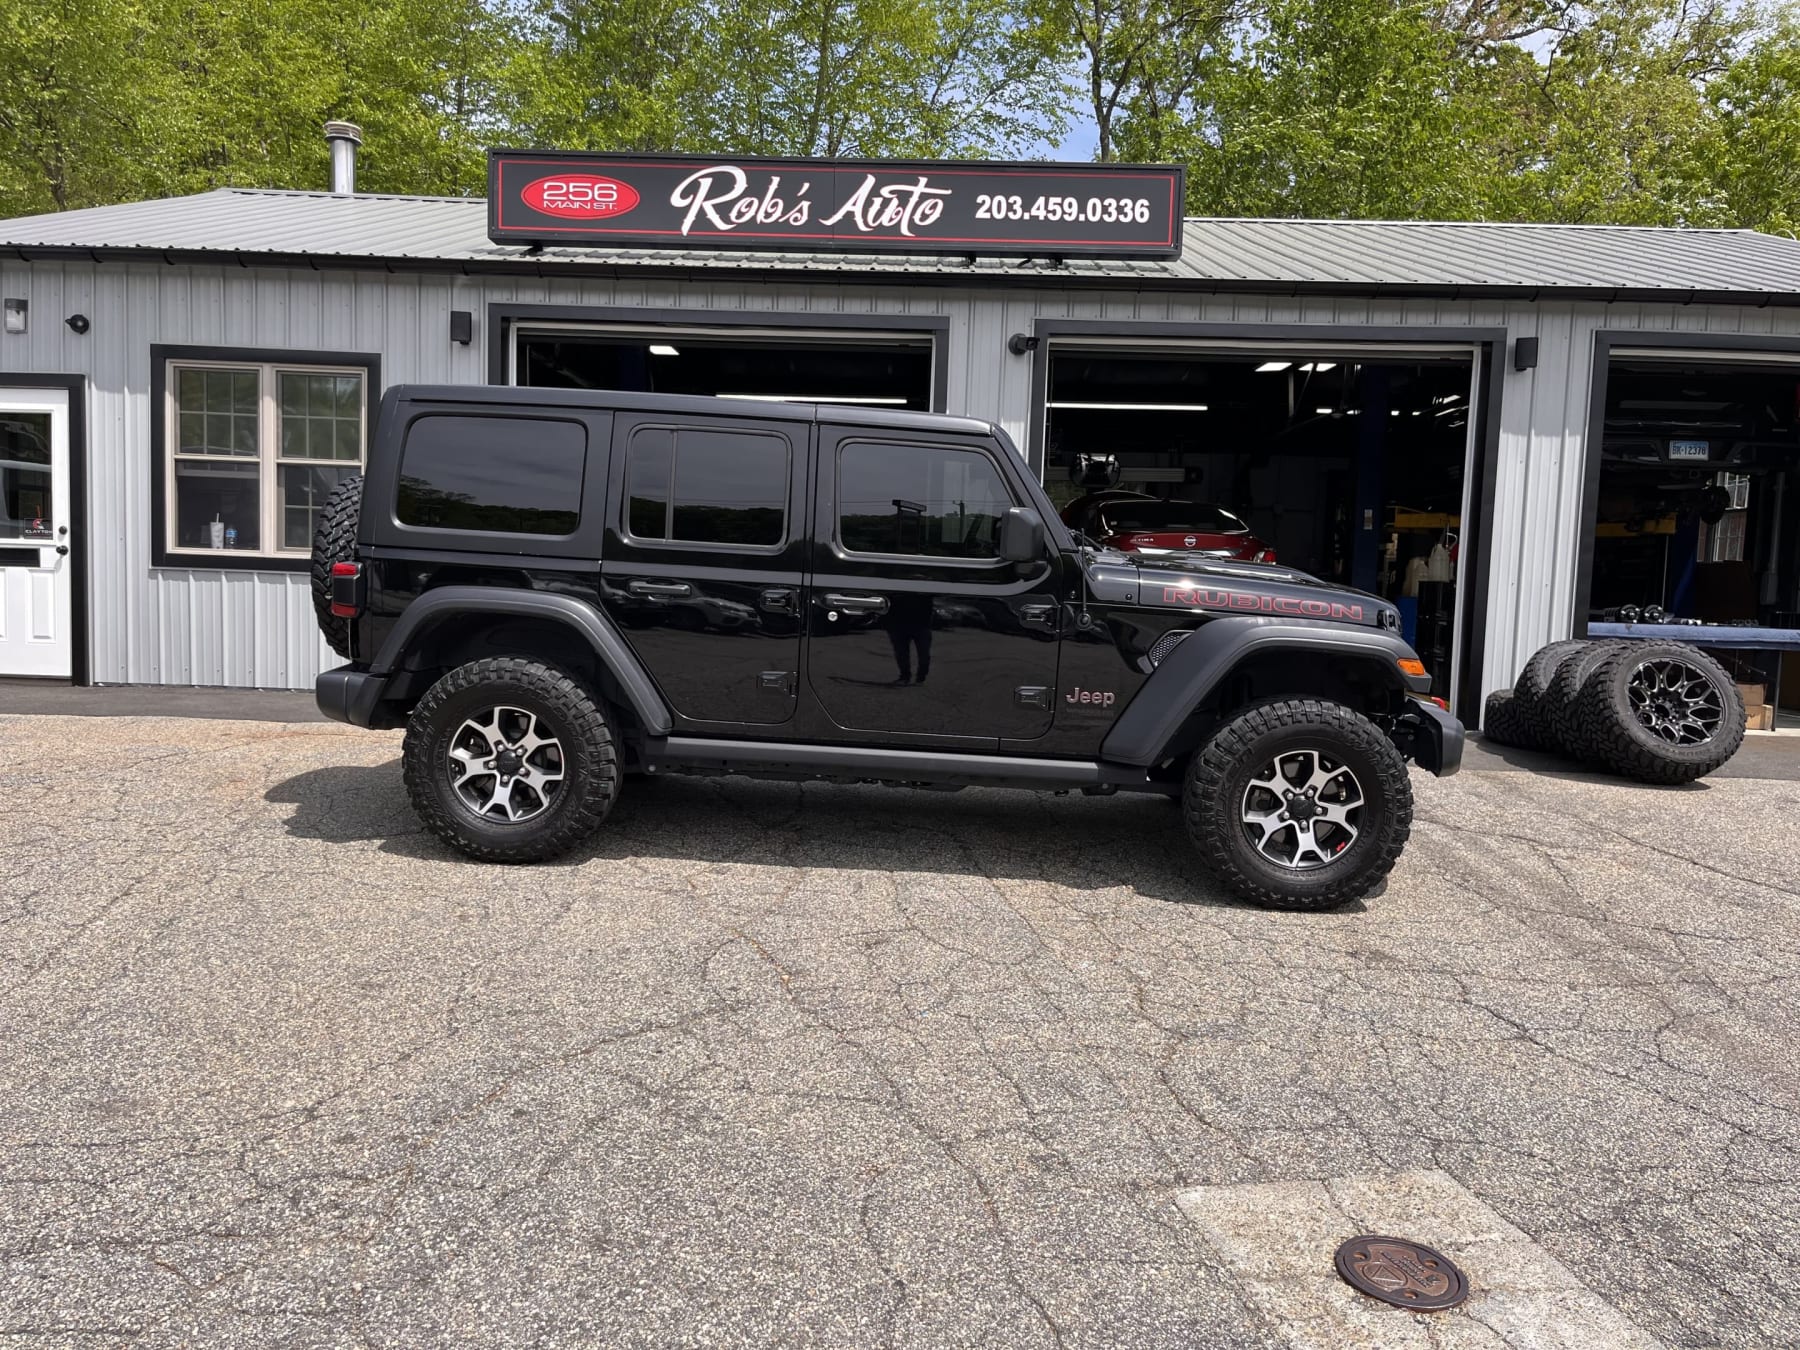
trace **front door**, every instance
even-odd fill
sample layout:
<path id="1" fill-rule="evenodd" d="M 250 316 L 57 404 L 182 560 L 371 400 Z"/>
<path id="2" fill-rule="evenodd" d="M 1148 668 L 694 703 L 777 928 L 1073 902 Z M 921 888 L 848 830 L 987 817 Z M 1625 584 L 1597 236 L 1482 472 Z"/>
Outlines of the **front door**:
<path id="1" fill-rule="evenodd" d="M 997 749 L 998 739 L 1033 739 L 1049 731 L 1058 660 L 1056 575 L 1049 556 L 1025 565 L 999 558 L 999 526 L 1008 508 L 1025 503 L 998 446 L 961 437 L 821 425 L 815 523 L 816 545 L 808 608 L 807 684 L 826 720 L 816 734 L 838 740 L 905 737 L 971 749 Z"/>
<path id="2" fill-rule="evenodd" d="M 0 388 L 0 675 L 70 678 L 73 664 L 71 537 L 69 395 L 66 391 Z"/>

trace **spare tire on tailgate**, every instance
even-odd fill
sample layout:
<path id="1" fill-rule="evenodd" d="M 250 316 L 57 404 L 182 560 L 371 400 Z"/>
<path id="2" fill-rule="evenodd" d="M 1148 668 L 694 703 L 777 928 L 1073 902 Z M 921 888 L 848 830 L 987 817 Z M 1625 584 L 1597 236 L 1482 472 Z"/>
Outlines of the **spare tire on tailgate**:
<path id="1" fill-rule="evenodd" d="M 318 626 L 329 646 L 340 656 L 350 657 L 349 621 L 331 614 L 331 571 L 333 563 L 352 560 L 357 536 L 363 479 L 362 475 L 352 475 L 341 480 L 328 497 L 320 512 L 311 553 L 311 594 Z"/>

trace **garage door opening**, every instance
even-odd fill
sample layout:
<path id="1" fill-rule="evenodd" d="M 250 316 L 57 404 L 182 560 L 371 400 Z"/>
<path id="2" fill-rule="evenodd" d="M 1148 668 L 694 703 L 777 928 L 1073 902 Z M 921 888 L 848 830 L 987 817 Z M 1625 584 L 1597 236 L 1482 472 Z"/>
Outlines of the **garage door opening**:
<path id="1" fill-rule="evenodd" d="M 1457 678 L 1457 579 L 1471 455 L 1474 358 L 1469 349 L 1391 353 L 1360 349 L 1170 350 L 1084 344 L 1051 346 L 1045 441 L 1045 486 L 1073 529 L 1127 551 L 1201 552 L 1248 561 L 1272 561 L 1381 595 L 1401 607 L 1404 632 L 1432 673 L 1434 693 L 1449 699 Z"/>
<path id="2" fill-rule="evenodd" d="M 933 338 L 917 333 L 858 333 L 853 337 L 813 332 L 727 332 L 669 328 L 630 329 L 613 326 L 520 327 L 513 332 L 510 371 L 511 383 L 536 386 L 736 397 L 765 401 L 814 402 L 927 410 L 933 408 Z"/>
<path id="3" fill-rule="evenodd" d="M 1598 486 L 1591 540 L 1589 630 L 1620 624 L 1676 624 L 1688 639 L 1712 650 L 1743 685 L 1751 727 L 1800 726 L 1800 362 L 1614 350 L 1607 364 Z"/>

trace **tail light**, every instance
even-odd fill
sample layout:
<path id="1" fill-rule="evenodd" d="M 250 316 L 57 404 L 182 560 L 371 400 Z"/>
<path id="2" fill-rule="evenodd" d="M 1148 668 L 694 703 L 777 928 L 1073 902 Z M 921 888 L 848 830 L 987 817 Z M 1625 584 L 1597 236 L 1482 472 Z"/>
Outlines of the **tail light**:
<path id="1" fill-rule="evenodd" d="M 1276 563 L 1276 554 L 1274 550 L 1265 548 L 1257 551 L 1250 561 L 1260 563 Z"/>
<path id="2" fill-rule="evenodd" d="M 330 612 L 334 617 L 355 618 L 360 613 L 363 601 L 362 578 L 362 564 L 355 562 L 334 562 L 331 568 L 331 589 Z"/>

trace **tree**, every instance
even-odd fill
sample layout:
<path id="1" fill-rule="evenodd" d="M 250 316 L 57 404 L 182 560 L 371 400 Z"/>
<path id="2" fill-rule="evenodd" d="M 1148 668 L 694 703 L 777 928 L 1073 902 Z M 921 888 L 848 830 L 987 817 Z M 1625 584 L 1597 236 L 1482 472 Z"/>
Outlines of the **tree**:
<path id="1" fill-rule="evenodd" d="M 1706 133 L 1693 148 L 1690 175 L 1696 184 L 1696 223 L 1752 228 L 1794 236 L 1800 229 L 1800 18 L 1792 15 L 1760 38 L 1706 88 L 1710 119 Z"/>
<path id="2" fill-rule="evenodd" d="M 57 210 L 148 195 L 158 188 L 162 117 L 172 80 L 169 71 L 146 52 L 155 35 L 155 13 L 133 0 L 15 0 L 0 10 L 0 49 L 7 53 L 5 80 L 0 82 L 0 216 Z"/>
<path id="3" fill-rule="evenodd" d="M 1133 158 L 1152 160 L 1164 158 L 1163 143 L 1181 140 L 1177 126 L 1197 85 L 1216 63 L 1217 45 L 1234 19 L 1242 17 L 1232 0 L 1062 0 L 1059 22 L 1071 37 L 1080 84 L 1097 136 L 1096 159 L 1108 163 L 1117 158 L 1121 125 L 1129 125 Z"/>

